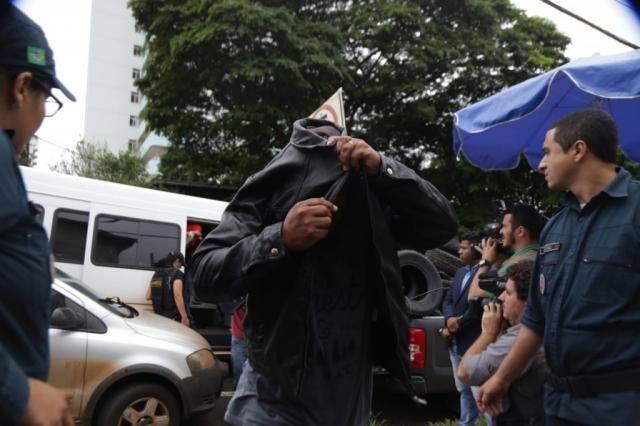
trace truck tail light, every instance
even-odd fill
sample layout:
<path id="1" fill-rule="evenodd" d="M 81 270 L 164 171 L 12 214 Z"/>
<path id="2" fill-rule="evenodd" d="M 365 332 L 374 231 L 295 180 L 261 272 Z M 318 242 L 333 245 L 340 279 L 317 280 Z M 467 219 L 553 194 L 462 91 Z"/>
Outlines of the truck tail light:
<path id="1" fill-rule="evenodd" d="M 425 367 L 426 357 L 426 337 L 425 330 L 418 328 L 409 328 L 409 353 L 410 357 L 411 367 L 415 369 L 421 369 Z"/>

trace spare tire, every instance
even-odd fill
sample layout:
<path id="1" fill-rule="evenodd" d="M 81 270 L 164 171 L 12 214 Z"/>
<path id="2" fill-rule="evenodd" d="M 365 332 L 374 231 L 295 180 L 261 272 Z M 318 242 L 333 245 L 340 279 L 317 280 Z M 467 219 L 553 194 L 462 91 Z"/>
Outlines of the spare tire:
<path id="1" fill-rule="evenodd" d="M 452 255 L 444 250 L 437 248 L 436 249 L 428 250 L 425 254 L 432 263 L 440 272 L 445 274 L 449 277 L 453 277 L 459 268 L 463 266 L 461 260 L 456 256 Z"/>
<path id="2" fill-rule="evenodd" d="M 427 257 L 413 250 L 399 250 L 398 255 L 401 268 L 404 293 L 407 300 L 409 315 L 415 317 L 419 317 L 427 315 L 439 308 L 443 297 L 443 293 L 442 284 L 439 272 Z"/>

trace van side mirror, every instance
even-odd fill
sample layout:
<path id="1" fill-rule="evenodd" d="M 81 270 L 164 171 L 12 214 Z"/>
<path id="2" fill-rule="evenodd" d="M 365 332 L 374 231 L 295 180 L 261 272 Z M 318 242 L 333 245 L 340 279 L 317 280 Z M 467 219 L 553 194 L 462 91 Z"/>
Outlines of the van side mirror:
<path id="1" fill-rule="evenodd" d="M 84 323 L 84 319 L 82 316 L 72 309 L 67 307 L 57 307 L 52 313 L 50 317 L 50 327 L 66 330 L 74 330 L 82 327 Z"/>

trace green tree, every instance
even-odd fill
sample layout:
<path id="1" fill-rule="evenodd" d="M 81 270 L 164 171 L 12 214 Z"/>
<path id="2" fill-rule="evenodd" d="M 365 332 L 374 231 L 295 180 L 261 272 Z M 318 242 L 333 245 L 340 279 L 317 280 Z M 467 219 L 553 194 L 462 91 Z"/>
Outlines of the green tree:
<path id="1" fill-rule="evenodd" d="M 143 115 L 151 128 L 164 134 L 173 142 L 160 166 L 164 177 L 238 185 L 270 159 L 275 148 L 284 146 L 291 123 L 312 111 L 339 86 L 344 87 L 349 133 L 362 137 L 379 150 L 404 162 L 432 181 L 454 201 L 462 222 L 471 229 L 495 216 L 494 199 L 523 199 L 547 208 L 550 203 L 544 181 L 524 164 L 512 171 L 485 173 L 456 157 L 451 148 L 451 124 L 455 110 L 567 61 L 562 54 L 569 40 L 548 21 L 527 16 L 506 0 L 407 0 L 329 1 L 166 0 L 160 4 L 152 0 L 130 0 L 134 15 L 147 34 L 148 59 L 139 85 L 148 102 Z"/>
<path id="2" fill-rule="evenodd" d="M 29 142 L 25 148 L 22 152 L 19 157 L 19 164 L 25 166 L 30 167 L 34 167 L 37 162 L 37 144 L 33 143 L 33 139 L 29 141 Z"/>
<path id="3" fill-rule="evenodd" d="M 147 173 L 141 157 L 135 150 L 126 150 L 115 154 L 110 151 L 103 145 L 88 143 L 82 140 L 77 143 L 75 150 L 71 152 L 71 157 L 62 161 L 52 168 L 54 171 L 96 179 L 138 186 L 148 186 Z"/>

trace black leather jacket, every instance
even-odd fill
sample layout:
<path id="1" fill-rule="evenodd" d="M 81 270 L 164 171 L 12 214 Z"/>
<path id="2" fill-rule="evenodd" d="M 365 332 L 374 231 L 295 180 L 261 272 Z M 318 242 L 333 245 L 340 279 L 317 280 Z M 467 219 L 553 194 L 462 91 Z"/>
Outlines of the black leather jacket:
<path id="1" fill-rule="evenodd" d="M 265 168 L 248 179 L 228 206 L 218 227 L 207 236 L 194 254 L 195 292 L 200 300 L 216 302 L 248 294 L 245 330 L 248 340 L 248 355 L 254 369 L 279 382 L 283 388 L 296 394 L 305 366 L 305 343 L 314 330 L 308 320 L 310 308 L 309 295 L 314 268 L 329 267 L 317 264 L 314 250 L 323 250 L 320 243 L 301 254 L 288 253 L 281 244 L 281 227 L 286 214 L 295 203 L 308 198 L 324 196 L 331 200 L 352 175 L 342 171 L 334 146 L 326 145 L 326 140 L 312 131 L 316 127 L 332 125 L 329 121 L 309 119 L 295 121 L 291 141 Z M 403 248 L 428 249 L 438 246 L 450 239 L 457 229 L 457 220 L 450 204 L 436 188 L 421 178 L 413 171 L 395 160 L 382 156 L 380 173 L 374 176 L 361 173 L 362 190 L 366 193 L 362 219 L 370 222 L 370 247 L 362 247 L 371 252 L 376 271 L 371 271 L 377 315 L 373 336 L 373 360 L 407 384 L 409 379 L 408 324 L 397 250 Z"/>

